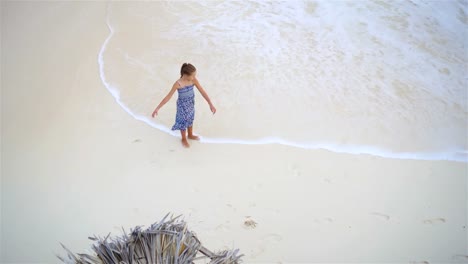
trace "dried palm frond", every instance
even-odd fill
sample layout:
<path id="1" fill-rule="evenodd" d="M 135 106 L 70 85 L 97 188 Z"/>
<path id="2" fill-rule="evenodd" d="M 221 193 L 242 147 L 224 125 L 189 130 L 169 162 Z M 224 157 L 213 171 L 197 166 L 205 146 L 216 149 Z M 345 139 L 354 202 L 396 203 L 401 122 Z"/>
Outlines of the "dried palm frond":
<path id="1" fill-rule="evenodd" d="M 110 232 L 105 238 L 95 237 L 87 237 L 96 243 L 91 247 L 96 255 L 82 254 L 74 254 L 62 244 L 68 255 L 68 259 L 57 256 L 63 263 L 78 264 L 165 264 L 169 263 L 180 264 L 190 264 L 197 259 L 196 256 L 199 252 L 203 254 L 203 257 L 211 259 L 210 264 L 236 264 L 241 262 L 242 255 L 238 255 L 239 250 L 225 251 L 214 253 L 204 248 L 199 240 L 194 233 L 188 230 L 186 222 L 179 219 L 180 216 L 168 218 L 168 213 L 162 220 L 153 224 L 144 230 L 139 226 L 135 227 L 128 235 L 123 229 L 123 237 L 110 237 Z"/>

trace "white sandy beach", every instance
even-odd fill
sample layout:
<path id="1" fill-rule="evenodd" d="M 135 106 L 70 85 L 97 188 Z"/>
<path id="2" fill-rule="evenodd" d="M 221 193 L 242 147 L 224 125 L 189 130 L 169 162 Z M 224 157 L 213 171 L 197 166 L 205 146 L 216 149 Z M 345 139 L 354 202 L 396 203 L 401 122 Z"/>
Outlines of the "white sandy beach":
<path id="1" fill-rule="evenodd" d="M 106 2 L 23 2 L 1 1 L 1 263 L 60 263 L 55 254 L 65 255 L 60 242 L 77 253 L 89 251 L 92 241 L 87 238 L 93 235 L 121 234 L 121 226 L 127 230 L 138 225 L 150 225 L 168 213 L 181 214 L 206 247 L 214 250 L 239 248 L 246 263 L 468 263 L 468 181 L 467 162 L 462 160 L 392 158 L 368 154 L 339 153 L 326 149 L 311 149 L 275 144 L 243 144 L 192 142 L 190 150 L 182 148 L 179 139 L 163 131 L 174 119 L 176 94 L 161 112 L 158 129 L 135 118 L 118 103 L 103 82 L 99 62 L 99 55 L 110 32 L 107 22 L 109 8 Z M 210 139 L 235 138 L 248 141 L 266 133 L 267 129 L 253 127 L 247 110 L 241 111 L 218 90 L 222 80 L 212 78 L 215 66 L 204 63 L 201 58 L 208 55 L 200 53 L 199 57 L 190 55 L 199 71 L 205 87 L 219 111 L 213 117 L 202 97 L 197 93 L 195 131 Z M 144 81 L 156 88 L 144 98 L 135 83 L 135 95 L 128 89 L 121 92 L 122 99 L 137 113 L 151 112 L 177 78 L 180 64 L 186 61 L 183 54 L 169 57 L 158 69 L 162 76 Z M 116 42 L 132 51 L 148 47 L 129 41 L 143 35 L 131 35 L 134 30 L 120 28 L 122 33 L 108 45 L 106 79 L 127 87 L 140 80 L 133 75 L 123 75 L 128 69 L 118 60 Z M 440 130 L 414 138 L 414 153 L 438 153 L 444 135 L 450 135 L 450 148 L 468 134 L 456 123 L 451 131 Z M 362 144 L 373 144 L 379 130 L 367 129 L 343 138 L 343 142 L 353 141 L 362 131 Z M 284 120 L 308 117 L 305 108 L 300 111 L 285 107 L 278 118 Z M 466 119 L 467 111 L 465 103 L 459 115 L 449 118 L 435 117 L 441 125 Z M 292 128 L 274 130 L 270 136 L 290 135 Z M 238 126 L 229 126 L 229 118 L 248 120 Z M 269 116 L 264 112 L 275 109 L 262 104 L 259 117 Z M 255 228 L 245 227 L 244 222 L 248 217 L 257 223 Z M 303 139 L 306 134 L 291 135 L 292 141 Z M 406 152 L 411 138 L 400 141 Z M 114 5 L 115 14 L 128 10 Z M 313 136 L 327 135 L 327 129 L 322 129 Z M 275 121 L 261 123 L 271 130 Z M 407 137 L 415 134 L 416 128 L 405 132 Z M 391 146 L 394 142 L 389 140 L 381 146 Z M 291 108 L 298 101 L 284 103 Z M 120 16 L 120 26 L 128 18 Z M 437 144 L 427 146 L 433 137 Z M 255 83 L 247 76 L 246 83 Z M 461 70 L 450 71 L 456 76 Z"/>

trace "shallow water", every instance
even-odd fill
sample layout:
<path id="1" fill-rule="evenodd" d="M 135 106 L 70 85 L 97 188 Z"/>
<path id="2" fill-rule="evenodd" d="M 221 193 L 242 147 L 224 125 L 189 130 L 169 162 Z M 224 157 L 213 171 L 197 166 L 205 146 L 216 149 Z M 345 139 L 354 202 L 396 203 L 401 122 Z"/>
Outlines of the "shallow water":
<path id="1" fill-rule="evenodd" d="M 195 130 L 202 135 L 202 141 L 212 143 L 257 144 L 276 143 L 305 148 L 321 148 L 353 154 L 363 153 L 392 158 L 467 160 L 467 45 L 467 1 L 331 1 L 305 2 L 299 1 L 277 2 L 196 2 L 111 3 L 108 9 L 107 22 L 111 33 L 103 44 L 99 57 L 101 79 L 120 105 L 131 115 L 162 131 L 177 135 L 169 129 L 174 123 L 176 94 L 155 119 L 150 118 L 151 112 L 167 93 L 176 79 L 182 63 L 189 62 L 197 67 L 198 78 L 219 111 L 213 116 L 201 95 L 197 93 Z"/>

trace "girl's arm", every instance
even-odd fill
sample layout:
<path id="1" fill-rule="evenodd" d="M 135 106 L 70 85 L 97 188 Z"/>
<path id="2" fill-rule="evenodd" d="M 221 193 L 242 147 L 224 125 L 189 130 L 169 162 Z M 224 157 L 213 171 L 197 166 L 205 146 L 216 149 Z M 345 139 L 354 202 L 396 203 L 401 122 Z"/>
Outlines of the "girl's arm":
<path id="1" fill-rule="evenodd" d="M 152 114 L 153 119 L 154 117 L 154 116 L 158 114 L 159 109 L 167 103 L 171 98 L 174 93 L 177 89 L 177 82 L 175 82 L 172 87 L 170 91 L 160 103 L 155 109 Z"/>
<path id="2" fill-rule="evenodd" d="M 208 103 L 213 114 L 216 112 L 216 109 L 212 103 L 208 95 L 200 84 L 198 80 L 199 79 L 194 78 L 194 83 L 204 98 Z"/>

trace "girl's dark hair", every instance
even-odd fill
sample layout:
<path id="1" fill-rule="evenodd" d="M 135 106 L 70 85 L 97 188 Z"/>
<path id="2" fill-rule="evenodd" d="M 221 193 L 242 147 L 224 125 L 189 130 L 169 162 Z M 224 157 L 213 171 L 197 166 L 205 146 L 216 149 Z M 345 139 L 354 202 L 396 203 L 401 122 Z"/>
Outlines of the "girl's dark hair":
<path id="1" fill-rule="evenodd" d="M 189 75 L 196 71 L 195 65 L 194 67 L 192 64 L 188 63 L 184 63 L 181 68 L 180 73 L 181 73 L 181 77 L 185 74 Z"/>

